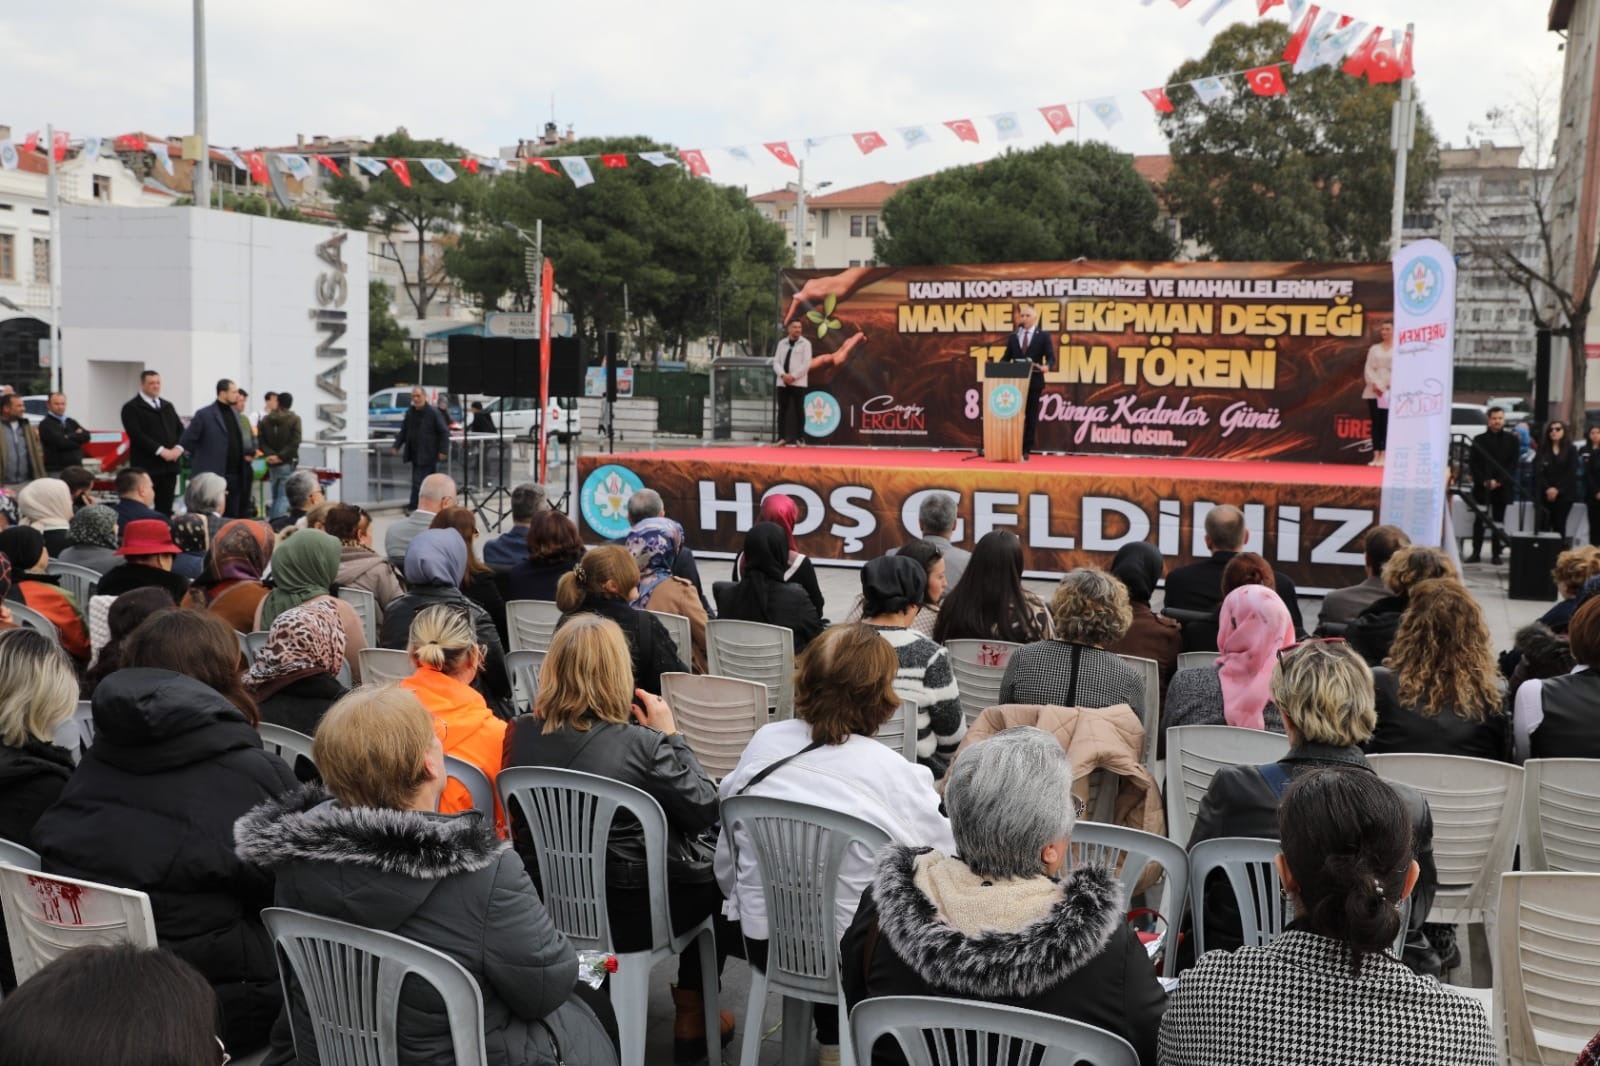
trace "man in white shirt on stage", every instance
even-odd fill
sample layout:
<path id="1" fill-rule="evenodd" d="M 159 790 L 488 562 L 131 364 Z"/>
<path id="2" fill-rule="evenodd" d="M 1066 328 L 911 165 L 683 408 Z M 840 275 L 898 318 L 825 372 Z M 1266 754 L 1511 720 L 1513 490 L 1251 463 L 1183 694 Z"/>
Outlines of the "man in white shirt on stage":
<path id="1" fill-rule="evenodd" d="M 776 378 L 778 440 L 785 445 L 804 446 L 804 398 L 808 385 L 808 370 L 812 360 L 812 349 L 809 340 L 801 336 L 803 323 L 796 320 L 788 323 L 786 336 L 779 340 L 773 356 L 773 366 Z"/>

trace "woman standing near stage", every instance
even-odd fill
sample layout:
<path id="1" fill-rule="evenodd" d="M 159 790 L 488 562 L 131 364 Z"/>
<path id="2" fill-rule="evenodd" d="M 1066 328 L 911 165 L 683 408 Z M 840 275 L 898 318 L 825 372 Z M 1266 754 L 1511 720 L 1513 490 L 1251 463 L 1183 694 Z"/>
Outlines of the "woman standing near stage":
<path id="1" fill-rule="evenodd" d="M 1573 503 L 1573 488 L 1578 470 L 1576 449 L 1568 437 L 1568 427 L 1561 420 L 1552 420 L 1546 427 L 1534 460 L 1535 502 L 1538 509 L 1537 529 L 1541 532 L 1552 531 L 1565 537 L 1568 517 Z"/>
<path id="2" fill-rule="evenodd" d="M 1362 397 L 1367 402 L 1371 425 L 1371 441 L 1373 457 L 1369 465 L 1384 466 L 1389 412 L 1391 378 L 1394 353 L 1392 323 L 1384 322 L 1379 327 L 1379 342 L 1368 349 L 1364 370 L 1364 385 Z"/>

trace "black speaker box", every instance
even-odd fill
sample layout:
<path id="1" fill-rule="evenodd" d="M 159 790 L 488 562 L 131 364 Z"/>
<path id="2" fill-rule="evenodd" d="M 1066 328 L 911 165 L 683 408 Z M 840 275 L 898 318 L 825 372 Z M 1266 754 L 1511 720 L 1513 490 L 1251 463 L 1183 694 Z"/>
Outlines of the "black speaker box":
<path id="1" fill-rule="evenodd" d="M 448 338 L 448 378 L 447 391 L 453 394 L 481 394 L 487 391 L 484 387 L 484 337 L 472 335 L 455 335 Z"/>
<path id="2" fill-rule="evenodd" d="M 551 338 L 551 360 L 549 384 L 549 392 L 552 397 L 573 398 L 582 396 L 584 389 L 583 355 L 582 342 L 577 338 Z"/>

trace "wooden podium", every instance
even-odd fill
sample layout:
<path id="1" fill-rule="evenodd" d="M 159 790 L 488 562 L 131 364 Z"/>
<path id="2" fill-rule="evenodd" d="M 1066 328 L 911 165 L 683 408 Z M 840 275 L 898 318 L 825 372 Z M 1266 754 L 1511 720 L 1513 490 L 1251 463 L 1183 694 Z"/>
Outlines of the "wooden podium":
<path id="1" fill-rule="evenodd" d="M 983 457 L 992 462 L 1015 463 L 1021 460 L 1028 392 L 1033 364 L 1028 361 L 1005 361 L 986 364 L 982 395 L 983 443 Z"/>

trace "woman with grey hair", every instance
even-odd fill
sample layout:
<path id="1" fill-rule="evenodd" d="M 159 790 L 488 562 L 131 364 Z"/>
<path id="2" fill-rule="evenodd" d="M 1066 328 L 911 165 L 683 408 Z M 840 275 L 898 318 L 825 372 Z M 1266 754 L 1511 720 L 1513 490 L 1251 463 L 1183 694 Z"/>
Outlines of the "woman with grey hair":
<path id="1" fill-rule="evenodd" d="M 1131 625 L 1132 611 L 1128 593 L 1122 582 L 1104 571 L 1079 568 L 1068 573 L 1061 581 L 1050 605 L 1055 636 L 1018 648 L 1009 659 L 1001 683 L 999 703 L 1095 708 L 1126 704 L 1142 719 L 1144 708 L 1143 679 L 1137 670 L 1104 647 L 1119 640 Z"/>
<path id="2" fill-rule="evenodd" d="M 205 516 L 208 528 L 208 541 L 214 539 L 224 521 L 222 514 L 225 505 L 227 486 L 226 481 L 221 475 L 210 472 L 197 474 L 190 480 L 185 492 L 185 502 L 188 513 Z"/>
<path id="3" fill-rule="evenodd" d="M 1129 1040 L 1146 1066 L 1156 1062 L 1156 1039 L 1166 1000 L 1147 953 L 1125 920 L 1127 902 L 1112 870 L 1095 864 L 1069 869 L 1070 837 L 1075 824 L 1071 763 L 1054 737 L 1037 728 L 1019 726 L 962 751 L 950 771 L 944 799 L 958 853 L 949 856 L 932 849 L 891 845 L 881 851 L 876 872 L 841 943 L 841 979 L 848 1004 L 878 996 L 927 995 L 986 1001 L 1048 1013 L 1097 1026 Z M 886 1043 L 870 1058 L 878 1066 L 905 1061 Z M 865 1062 L 870 1049 L 856 1049 Z"/>

